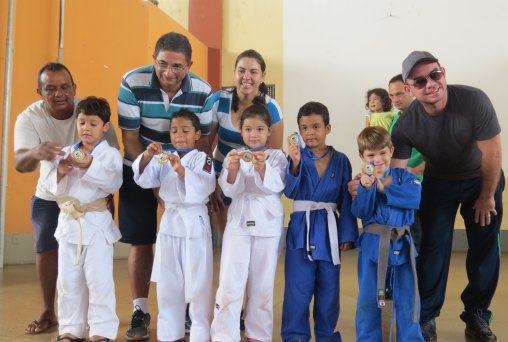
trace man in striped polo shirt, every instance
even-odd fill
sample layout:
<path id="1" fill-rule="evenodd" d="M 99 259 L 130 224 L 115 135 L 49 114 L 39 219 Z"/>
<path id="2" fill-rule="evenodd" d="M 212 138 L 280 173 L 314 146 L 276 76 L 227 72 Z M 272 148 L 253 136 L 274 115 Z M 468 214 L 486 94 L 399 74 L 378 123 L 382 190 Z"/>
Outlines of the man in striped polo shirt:
<path id="1" fill-rule="evenodd" d="M 119 225 L 122 235 L 122 242 L 131 244 L 128 260 L 129 279 L 134 307 L 131 324 L 125 335 L 128 340 L 141 340 L 149 338 L 148 327 L 150 323 L 150 316 L 148 312 L 148 292 L 153 260 L 153 245 L 156 241 L 157 219 L 158 189 L 148 190 L 140 188 L 133 180 L 132 162 L 153 141 L 162 143 L 165 149 L 171 148 L 169 127 L 172 114 L 184 108 L 197 114 L 200 119 L 202 135 L 208 135 L 210 130 L 211 118 L 204 114 L 208 109 L 205 104 L 211 95 L 211 88 L 208 83 L 188 71 L 192 64 L 192 48 L 187 38 L 183 35 L 172 32 L 160 37 L 156 44 L 153 56 L 154 64 L 138 68 L 124 75 L 120 88 L 118 101 L 119 121 L 125 153 L 124 157 L 123 184 L 120 190 L 119 213 Z M 163 202 L 159 201 L 162 207 Z"/>

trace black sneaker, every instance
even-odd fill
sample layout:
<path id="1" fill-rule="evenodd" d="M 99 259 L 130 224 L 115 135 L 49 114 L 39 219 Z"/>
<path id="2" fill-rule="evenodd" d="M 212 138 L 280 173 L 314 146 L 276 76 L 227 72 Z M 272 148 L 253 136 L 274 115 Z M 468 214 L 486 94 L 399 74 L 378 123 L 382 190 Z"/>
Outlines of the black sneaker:
<path id="1" fill-rule="evenodd" d="M 244 311 L 242 308 L 240 318 L 240 330 L 243 331 L 245 330 L 245 322 L 243 317 L 244 315 Z"/>
<path id="2" fill-rule="evenodd" d="M 434 317 L 433 319 L 421 324 L 421 329 L 423 337 L 425 342 L 428 342 L 437 341 L 436 325 Z"/>
<path id="3" fill-rule="evenodd" d="M 149 338 L 149 328 L 151 317 L 149 313 L 145 313 L 141 310 L 139 306 L 135 306 L 136 310 L 134 312 L 132 316 L 131 323 L 126 333 L 126 339 L 130 341 L 138 341 L 145 340 Z"/>
<path id="4" fill-rule="evenodd" d="M 463 312 L 460 317 L 466 324 L 465 335 L 466 341 L 471 342 L 484 342 L 497 341 L 497 338 L 490 328 L 488 323 L 482 316 L 480 311 L 473 312 Z"/>
<path id="5" fill-rule="evenodd" d="M 185 332 L 186 334 L 190 334 L 191 327 L 192 325 L 192 321 L 189 314 L 189 305 L 188 303 L 186 308 L 185 323 Z"/>

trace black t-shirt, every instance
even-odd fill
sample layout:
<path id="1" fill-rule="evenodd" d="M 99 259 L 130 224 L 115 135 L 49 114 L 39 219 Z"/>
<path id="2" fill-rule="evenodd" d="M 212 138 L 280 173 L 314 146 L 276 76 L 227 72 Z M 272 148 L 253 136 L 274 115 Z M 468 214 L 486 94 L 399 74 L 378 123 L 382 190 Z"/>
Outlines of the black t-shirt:
<path id="1" fill-rule="evenodd" d="M 426 163 L 424 175 L 439 178 L 455 180 L 474 178 L 481 175 L 481 162 L 482 154 L 477 145 L 477 141 L 487 140 L 499 134 L 501 130 L 493 105 L 485 93 L 479 89 L 461 85 L 449 85 L 447 103 L 443 112 L 438 115 L 429 115 L 418 101 L 414 101 L 399 119 L 393 129 L 392 138 L 395 149 L 393 158 L 400 159 L 409 159 L 412 147 L 421 152 Z"/>

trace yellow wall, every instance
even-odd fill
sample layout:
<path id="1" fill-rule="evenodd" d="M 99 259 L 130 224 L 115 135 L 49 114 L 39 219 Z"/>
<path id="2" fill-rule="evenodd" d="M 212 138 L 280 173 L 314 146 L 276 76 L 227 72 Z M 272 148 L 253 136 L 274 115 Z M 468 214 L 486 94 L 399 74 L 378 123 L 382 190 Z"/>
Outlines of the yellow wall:
<path id="1" fill-rule="evenodd" d="M 161 34 L 172 31 L 176 31 L 187 35 L 193 47 L 194 63 L 191 70 L 206 79 L 208 71 L 207 66 L 208 51 L 206 46 L 186 32 L 184 28 L 150 3 L 137 0 L 120 0 L 114 1 L 92 0 L 75 0 L 66 2 L 64 53 L 64 63 L 69 67 L 77 84 L 77 94 L 81 97 L 92 95 L 104 97 L 111 103 L 113 117 L 112 121 L 117 123 L 117 96 L 121 78 L 126 72 L 136 67 L 151 63 L 155 42 Z M 17 114 L 38 98 L 36 91 L 36 78 L 38 69 L 47 62 L 56 61 L 58 52 L 59 0 L 18 0 L 16 10 L 14 70 L 13 71 L 10 152 L 9 161 L 13 156 L 13 128 Z M 35 189 L 38 172 L 23 174 L 17 173 L 11 162 L 8 171 L 8 183 L 5 234 L 22 233 L 31 233 L 32 229 L 29 219 L 29 200 Z M 4 11 L 9 0 L 0 0 L 1 19 L 5 18 Z M 1 20 L 1 32 L 6 29 L 6 20 Z M 5 55 L 5 44 L 1 44 L 1 58 Z"/>
<path id="2" fill-rule="evenodd" d="M 158 6 L 161 10 L 165 12 L 186 29 L 188 29 L 189 15 L 189 0 L 158 0 L 159 2 Z"/>
<path id="3" fill-rule="evenodd" d="M 283 0 L 265 0 L 249 1 L 223 0 L 223 33 L 222 56 L 222 80 L 223 86 L 233 85 L 233 73 L 235 60 L 239 53 L 247 49 L 256 49 L 264 58 L 267 65 L 267 71 L 266 84 L 272 83 L 276 85 L 276 100 L 283 108 Z"/>

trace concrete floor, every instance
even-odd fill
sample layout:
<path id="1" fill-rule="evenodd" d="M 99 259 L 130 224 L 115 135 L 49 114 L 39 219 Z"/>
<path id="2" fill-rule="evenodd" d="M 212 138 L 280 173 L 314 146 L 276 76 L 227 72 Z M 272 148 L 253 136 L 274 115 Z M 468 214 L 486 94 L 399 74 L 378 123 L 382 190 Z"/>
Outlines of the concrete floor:
<path id="1" fill-rule="evenodd" d="M 7 266 L 0 270 L 0 341 L 38 342 L 55 340 L 57 329 L 53 328 L 50 332 L 37 335 L 24 335 L 24 329 L 27 323 L 38 316 L 40 306 L 39 291 L 36 281 L 34 265 L 21 265 L 19 266 Z M 464 325 L 458 316 L 462 310 L 462 304 L 460 300 L 460 294 L 467 281 L 465 273 L 465 253 L 453 253 L 446 300 L 441 316 L 437 320 L 439 342 L 453 342 L 464 341 Z M 357 251 L 343 253 L 341 283 L 341 313 L 337 329 L 341 331 L 344 342 L 355 341 L 355 327 L 354 322 L 357 292 L 358 294 L 356 268 Z M 492 327 L 500 342 L 508 341 L 508 254 L 504 253 L 502 257 L 501 265 L 501 274 L 497 292 L 491 307 L 496 316 Z M 126 260 L 115 260 L 115 273 L 117 304 L 117 310 L 121 323 L 117 340 L 124 341 L 124 333 L 129 324 L 132 307 L 127 277 L 127 265 Z M 274 307 L 275 318 L 274 329 L 274 341 L 281 341 L 280 334 L 280 327 L 284 285 L 283 258 L 280 257 L 276 280 Z M 150 306 L 152 315 L 151 334 L 151 341 L 156 341 L 156 314 L 157 310 L 155 285 L 151 285 Z M 217 288 L 220 249 L 215 249 L 215 271 L 214 284 Z"/>

